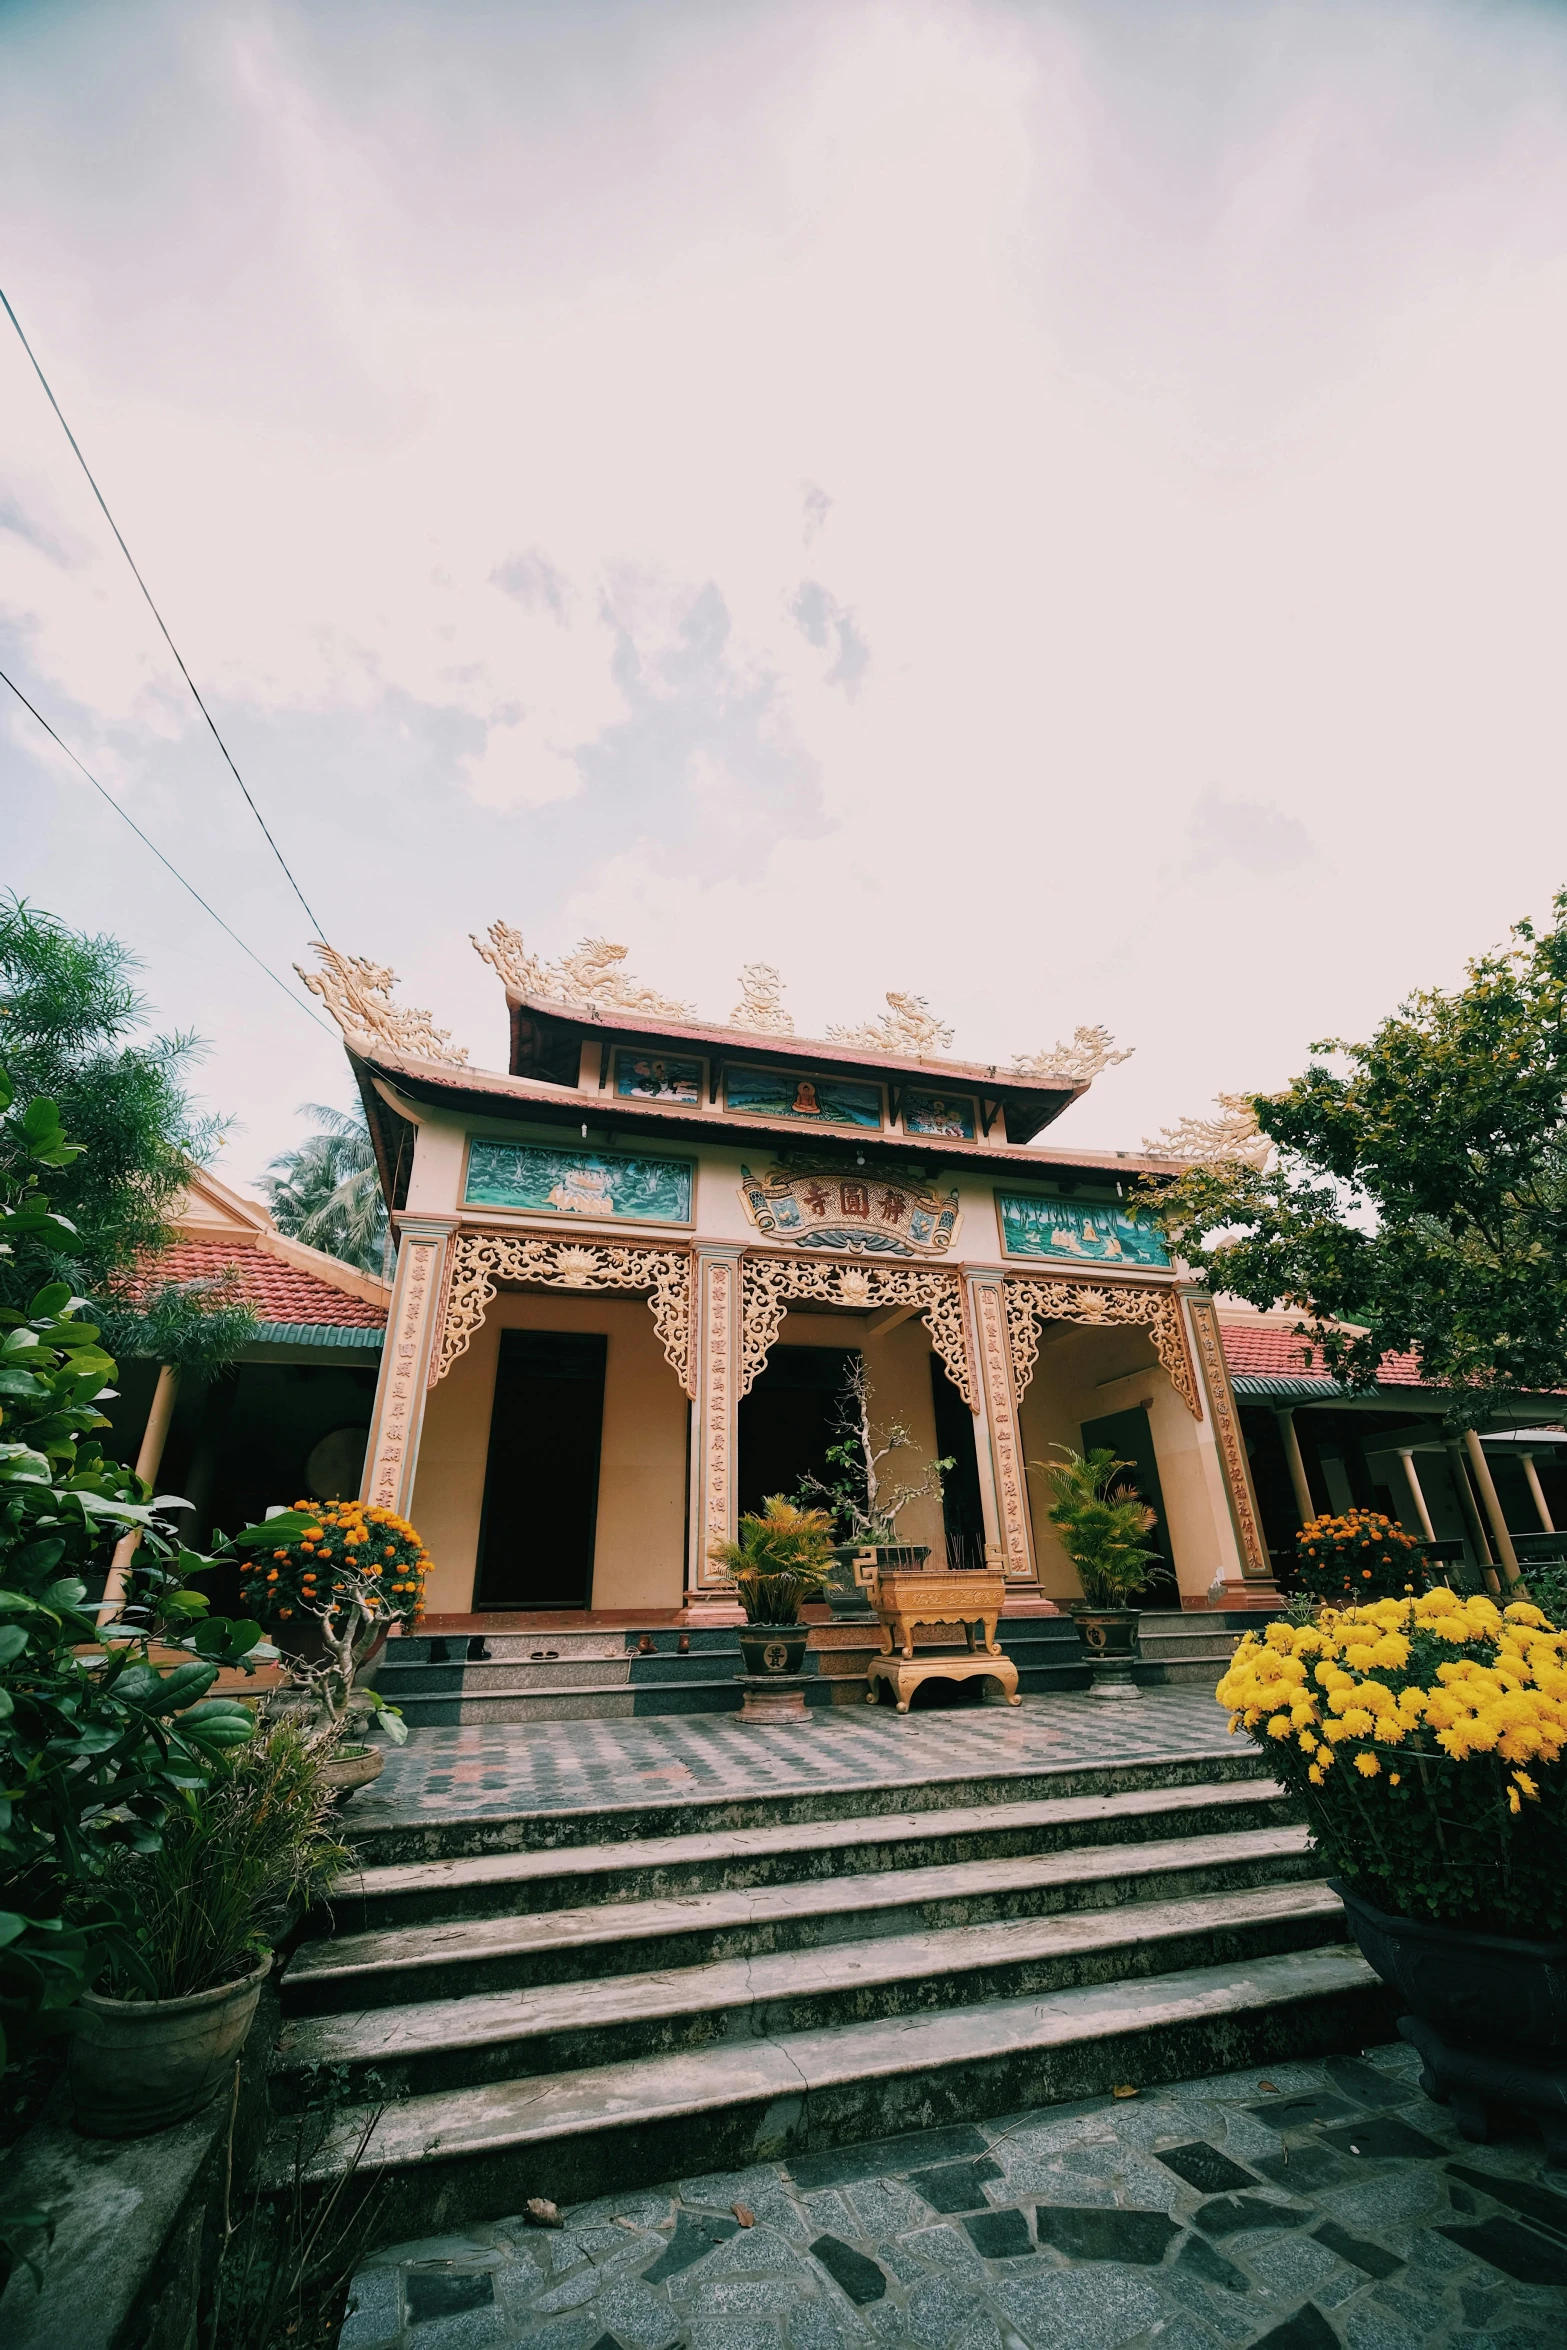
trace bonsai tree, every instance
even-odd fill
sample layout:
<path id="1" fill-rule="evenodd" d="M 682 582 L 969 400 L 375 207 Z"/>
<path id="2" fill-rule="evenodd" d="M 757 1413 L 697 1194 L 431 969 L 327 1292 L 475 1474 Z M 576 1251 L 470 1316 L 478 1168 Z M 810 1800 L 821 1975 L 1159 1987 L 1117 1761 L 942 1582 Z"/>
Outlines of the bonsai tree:
<path id="1" fill-rule="evenodd" d="M 1144 1588 L 1160 1553 L 1143 1541 L 1158 1519 L 1133 1485 L 1116 1481 L 1134 1465 L 1118 1458 L 1111 1448 L 1092 1448 L 1085 1456 L 1069 1447 L 1056 1447 L 1060 1461 L 1044 1465 L 1054 1498 L 1046 1512 L 1079 1576 L 1085 1604 L 1093 1608 L 1121 1608 Z"/>
<path id="2" fill-rule="evenodd" d="M 308 1735 L 321 1744 L 338 1742 L 345 1728 L 356 1674 L 394 1623 L 417 1618 L 422 1606 L 424 1575 L 430 1559 L 413 1527 L 391 1511 L 354 1501 L 314 1504 L 306 1500 L 233 1538 L 230 1547 L 250 1555 L 242 1590 L 246 1605 L 277 1626 L 308 1619 L 318 1626 L 322 1653 L 316 1659 L 295 1658 L 291 1678 L 311 1701 L 316 1720 Z M 398 1744 L 407 1734 L 396 1708 L 376 1703 L 377 1725 Z"/>
<path id="3" fill-rule="evenodd" d="M 824 1569 L 831 1556 L 831 1520 L 825 1510 L 801 1508 L 780 1494 L 765 1498 L 762 1512 L 741 1515 L 739 1542 L 713 1542 L 708 1555 L 732 1572 L 748 1623 L 771 1626 L 797 1625 L 800 1606 L 820 1593 Z"/>
<path id="4" fill-rule="evenodd" d="M 874 1393 L 861 1355 L 852 1357 L 834 1410 L 834 1440 L 825 1453 L 828 1466 L 836 1473 L 831 1483 L 809 1474 L 797 1489 L 802 1497 L 815 1496 L 824 1506 L 845 1545 L 885 1547 L 896 1544 L 898 1518 L 916 1501 L 941 1494 L 944 1474 L 954 1466 L 952 1456 L 932 1460 L 917 1482 L 894 1479 L 886 1466 L 896 1455 L 914 1449 L 917 1441 L 905 1424 L 892 1418 L 876 1426 L 873 1416 Z"/>

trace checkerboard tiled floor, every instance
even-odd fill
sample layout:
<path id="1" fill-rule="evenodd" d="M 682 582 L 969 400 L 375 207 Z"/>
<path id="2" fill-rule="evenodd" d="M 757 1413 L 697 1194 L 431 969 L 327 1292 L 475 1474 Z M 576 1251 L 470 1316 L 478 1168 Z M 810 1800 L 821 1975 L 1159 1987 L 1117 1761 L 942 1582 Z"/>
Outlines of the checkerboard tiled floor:
<path id="1" fill-rule="evenodd" d="M 757 1732 L 726 1717 L 655 1717 L 416 1730 L 401 1750 L 390 1750 L 382 1778 L 354 1802 L 353 1826 L 370 1826 L 459 1809 L 467 1817 L 584 1805 L 778 1793 L 801 1788 L 880 1786 L 1067 1765 L 1092 1765 L 1232 1751 L 1225 1715 L 1206 1688 L 1150 1689 L 1137 1703 L 1113 1703 L 1074 1693 L 1027 1699 L 1018 1709 L 990 1706 L 905 1716 L 866 1709 L 821 1709 L 800 1729 Z"/>
<path id="2" fill-rule="evenodd" d="M 339 2350 L 869 2350 L 881 2342 L 960 2350 L 1558 2350 L 1567 2339 L 1567 2179 L 1546 2169 L 1538 2140 L 1471 2148 L 1417 2088 L 1413 2054 L 1398 2044 L 1353 2058 L 1272 2067 L 817 2154 L 609 2198 L 568 2211 L 560 2232 L 509 2221 L 383 2252 L 357 2276 Z"/>

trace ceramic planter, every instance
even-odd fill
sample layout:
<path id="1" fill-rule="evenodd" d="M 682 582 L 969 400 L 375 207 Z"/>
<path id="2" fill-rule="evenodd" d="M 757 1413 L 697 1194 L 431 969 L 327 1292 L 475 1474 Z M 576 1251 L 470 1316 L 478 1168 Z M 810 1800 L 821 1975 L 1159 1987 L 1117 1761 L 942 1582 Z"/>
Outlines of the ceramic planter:
<path id="1" fill-rule="evenodd" d="M 270 1953 L 252 1972 L 235 1982 L 174 2000 L 122 2000 L 85 1992 L 69 2056 L 69 2083 L 77 2127 L 88 2136 L 119 2139 L 148 2135 L 190 2118 L 226 2086 L 254 2019 L 260 1992 L 273 1963 Z"/>
<path id="2" fill-rule="evenodd" d="M 796 1675 L 800 1672 L 808 1642 L 808 1626 L 773 1626 L 756 1624 L 743 1627 L 738 1634 L 746 1674 L 767 1679 L 785 1675 Z"/>
<path id="3" fill-rule="evenodd" d="M 1133 1699 L 1141 1695 L 1132 1676 L 1132 1665 L 1139 1655 L 1138 1636 L 1140 1609 L 1097 1607 L 1086 1601 L 1068 1601 L 1067 1608 L 1080 1633 L 1093 1673 L 1091 1692 L 1095 1697 Z"/>
<path id="4" fill-rule="evenodd" d="M 318 1775 L 321 1783 L 334 1791 L 340 1803 L 379 1776 L 385 1765 L 385 1754 L 381 1748 L 367 1744 L 348 1744 L 339 1748 L 333 1756 L 319 1767 Z"/>

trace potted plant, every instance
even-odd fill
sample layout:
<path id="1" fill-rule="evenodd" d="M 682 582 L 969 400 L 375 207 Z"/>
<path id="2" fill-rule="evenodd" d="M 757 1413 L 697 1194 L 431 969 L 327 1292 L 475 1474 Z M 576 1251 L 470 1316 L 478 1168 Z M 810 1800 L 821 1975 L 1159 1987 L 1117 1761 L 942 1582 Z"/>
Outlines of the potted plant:
<path id="1" fill-rule="evenodd" d="M 1411 1596 L 1427 1587 L 1424 1544 L 1389 1516 L 1368 1510 L 1352 1509 L 1342 1513 L 1317 1516 L 1297 1530 L 1294 1581 L 1301 1593 L 1315 1600 L 1339 1606 L 1354 1605 L 1391 1596 Z"/>
<path id="2" fill-rule="evenodd" d="M 350 1858 L 325 1827 L 332 1799 L 312 1744 L 293 1726 L 279 1725 L 210 1765 L 206 1781 L 188 1787 L 154 1849 L 118 1851 L 106 1882 L 108 1895 L 130 1927 L 130 1941 L 116 1947 L 103 1988 L 85 1992 L 69 2058 L 69 2081 L 78 2127 L 91 2136 L 117 2138 L 149 2134 L 195 2114 L 225 2084 L 250 2028 L 273 1955 L 271 1943 L 293 1912 L 324 1891 Z"/>
<path id="3" fill-rule="evenodd" d="M 324 1778 L 343 1799 L 381 1773 L 385 1760 L 382 1748 L 346 1736 L 356 1680 L 396 1623 L 415 1620 L 421 1611 L 428 1555 L 414 1529 L 393 1512 L 352 1500 L 319 1504 L 305 1500 L 233 1538 L 229 1547 L 247 1554 L 249 1564 L 241 1589 L 246 1605 L 295 1644 L 291 1681 L 302 1697 L 309 1739 L 324 1750 L 319 1762 Z M 371 1707 L 380 1729 L 399 1745 L 407 1734 L 397 1709 L 377 1699 Z"/>
<path id="4" fill-rule="evenodd" d="M 809 1630 L 799 1622 L 800 1605 L 818 1595 L 830 1556 L 831 1523 L 825 1511 L 801 1508 L 779 1494 L 765 1498 L 762 1512 L 742 1515 L 739 1542 L 714 1542 L 709 1555 L 732 1572 L 747 1624 L 738 1637 L 747 1675 L 769 1678 L 799 1674 L 807 1646 Z"/>
<path id="5" fill-rule="evenodd" d="M 802 1501 L 814 1498 L 823 1504 L 839 1537 L 824 1569 L 824 1592 L 834 1618 L 851 1621 L 873 1621 L 876 1583 L 881 1569 L 919 1569 L 929 1555 L 929 1546 L 899 1544 L 896 1527 L 903 1512 L 917 1501 L 941 1494 L 944 1474 L 954 1465 L 951 1457 L 932 1460 L 918 1482 L 893 1481 L 885 1466 L 893 1456 L 913 1448 L 917 1441 L 903 1422 L 893 1419 L 876 1426 L 873 1417 L 873 1394 L 862 1355 L 852 1357 L 834 1410 L 834 1440 L 825 1453 L 833 1481 L 807 1476 L 798 1488 Z"/>
<path id="6" fill-rule="evenodd" d="M 1243 1639 L 1216 1693 L 1302 1807 L 1363 1955 L 1412 2010 L 1398 2028 L 1423 2054 L 1426 2092 L 1453 2105 L 1464 2134 L 1484 2138 L 1495 2105 L 1533 2107 L 1557 2158 L 1567 2154 L 1567 1871 L 1567 1639 L 1536 1606 L 1439 1589 L 1341 1611 L 1325 1608 L 1313 1624 L 1276 1623 Z"/>
<path id="7" fill-rule="evenodd" d="M 1150 1569 L 1161 1555 L 1143 1539 L 1157 1523 L 1156 1515 L 1131 1484 L 1119 1481 L 1133 1465 L 1118 1458 L 1111 1448 L 1092 1448 L 1086 1455 L 1058 1445 L 1059 1461 L 1044 1466 L 1054 1497 L 1046 1512 L 1078 1574 L 1083 1597 L 1065 1603 L 1090 1653 L 1093 1696 L 1135 1699 L 1139 1694 L 1130 1669 L 1138 1653 L 1139 1610 L 1126 1604 L 1150 1581 Z"/>

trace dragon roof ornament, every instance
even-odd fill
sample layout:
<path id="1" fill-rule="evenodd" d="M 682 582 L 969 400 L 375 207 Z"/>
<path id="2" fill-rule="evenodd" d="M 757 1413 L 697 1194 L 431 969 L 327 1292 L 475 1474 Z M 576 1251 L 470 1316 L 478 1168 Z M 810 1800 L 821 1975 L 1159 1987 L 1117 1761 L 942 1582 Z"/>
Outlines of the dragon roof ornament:
<path id="1" fill-rule="evenodd" d="M 954 1030 L 931 1012 L 925 997 L 888 990 L 885 998 L 889 1011 L 856 1027 L 828 1026 L 827 1036 L 835 1042 L 895 1055 L 922 1057 L 942 1054 L 951 1047 Z"/>
<path id="2" fill-rule="evenodd" d="M 1101 1025 L 1077 1027 L 1070 1043 L 1059 1044 L 1030 1056 L 1016 1055 L 1013 1062 L 1013 1074 L 1036 1082 L 1054 1080 L 1073 1085 L 1088 1084 L 1105 1069 L 1131 1058 L 1135 1048 L 1115 1049 L 1112 1034 Z"/>
<path id="3" fill-rule="evenodd" d="M 396 1005 L 391 994 L 398 980 L 391 968 L 378 966 L 363 958 L 348 957 L 318 940 L 310 942 L 323 967 L 318 973 L 294 965 L 306 988 L 321 1000 L 347 1039 L 370 1047 L 449 1064 L 461 1064 L 467 1060 L 467 1049 L 451 1045 L 450 1032 L 435 1028 L 427 1010 Z"/>
<path id="4" fill-rule="evenodd" d="M 476 950 L 515 992 L 590 1007 L 616 1008 L 643 1016 L 689 1022 L 698 1017 L 692 1004 L 671 999 L 630 980 L 621 969 L 629 950 L 624 945 L 601 938 L 581 939 L 572 953 L 547 964 L 529 952 L 519 932 L 498 920 L 491 924 L 487 942 L 469 934 Z"/>
<path id="5" fill-rule="evenodd" d="M 1152 1154 L 1196 1165 L 1218 1165 L 1237 1162 L 1262 1172 L 1273 1150 L 1272 1142 L 1259 1128 L 1250 1096 L 1217 1094 L 1220 1115 L 1204 1118 L 1189 1116 L 1162 1130 L 1158 1138 L 1145 1138 L 1144 1147 Z"/>

